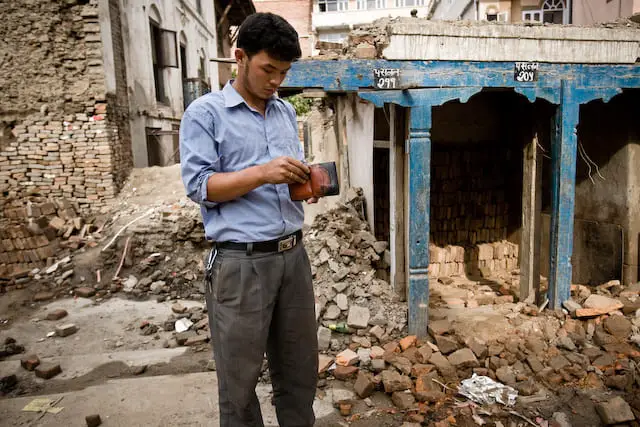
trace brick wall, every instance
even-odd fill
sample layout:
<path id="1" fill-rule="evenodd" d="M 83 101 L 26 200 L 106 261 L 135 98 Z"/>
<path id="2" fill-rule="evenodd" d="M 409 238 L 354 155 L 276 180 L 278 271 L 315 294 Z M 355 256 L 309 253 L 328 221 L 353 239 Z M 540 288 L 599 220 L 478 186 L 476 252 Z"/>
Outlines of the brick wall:
<path id="1" fill-rule="evenodd" d="M 56 197 L 63 197 L 78 204 L 81 211 L 88 212 L 106 204 L 116 193 L 131 167 L 131 156 L 126 93 L 126 77 L 121 70 L 117 76 L 119 89 L 116 94 L 106 94 L 100 29 L 97 0 L 57 1 L 33 0 L 29 2 L 4 2 L 0 31 L 4 44 L 2 64 L 0 71 L 0 127 L 3 131 L 0 141 L 0 189 L 5 199 L 25 197 L 34 193 Z M 124 61 L 123 53 L 116 53 L 115 62 Z M 119 22 L 113 25 L 114 31 L 119 31 Z M 121 48 L 121 38 L 115 37 L 114 48 L 118 40 Z"/>
<path id="2" fill-rule="evenodd" d="M 57 240 L 55 233 L 49 237 L 43 230 L 60 225 L 59 221 L 42 214 L 38 206 L 54 203 L 54 214 L 64 216 L 68 206 L 74 206 L 74 212 L 85 214 L 98 210 L 114 198 L 132 166 L 126 81 L 118 0 L 109 0 L 116 83 L 116 93 L 106 93 L 102 42 L 97 0 L 32 0 L 23 2 L 2 2 L 3 17 L 0 24 L 0 125 L 0 272 L 24 273 L 24 269 L 46 264 L 56 250 Z"/>
<path id="3" fill-rule="evenodd" d="M 255 7 L 258 12 L 270 12 L 281 16 L 287 20 L 296 30 L 299 34 L 303 57 L 307 57 L 311 56 L 312 50 L 311 40 L 312 32 L 311 24 L 312 0 L 254 0 Z"/>
<path id="4" fill-rule="evenodd" d="M 507 150 L 492 150 L 490 145 L 479 145 L 467 146 L 463 149 L 447 148 L 435 144 L 432 156 L 431 220 L 431 239 L 436 245 L 455 244 L 474 244 L 484 242 L 491 242 L 507 238 L 507 226 L 509 218 L 509 205 L 505 199 L 506 182 L 509 178 L 504 172 L 504 166 L 508 161 Z"/>

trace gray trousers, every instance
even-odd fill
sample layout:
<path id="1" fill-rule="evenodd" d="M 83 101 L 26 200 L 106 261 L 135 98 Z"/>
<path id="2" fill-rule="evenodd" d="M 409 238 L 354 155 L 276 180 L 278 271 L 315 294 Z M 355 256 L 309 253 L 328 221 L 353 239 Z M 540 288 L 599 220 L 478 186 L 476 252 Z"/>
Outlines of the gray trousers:
<path id="1" fill-rule="evenodd" d="M 212 266 L 210 283 L 205 283 L 212 343 L 218 378 L 220 418 L 220 427 L 263 427 L 263 421 L 255 388 L 260 375 L 263 358 L 266 351 L 273 387 L 278 424 L 283 427 L 313 426 L 315 419 L 312 406 L 315 395 L 317 380 L 318 350 L 312 279 L 309 259 L 302 243 L 289 250 L 279 253 L 254 253 L 248 256 L 244 251 L 219 249 Z"/>

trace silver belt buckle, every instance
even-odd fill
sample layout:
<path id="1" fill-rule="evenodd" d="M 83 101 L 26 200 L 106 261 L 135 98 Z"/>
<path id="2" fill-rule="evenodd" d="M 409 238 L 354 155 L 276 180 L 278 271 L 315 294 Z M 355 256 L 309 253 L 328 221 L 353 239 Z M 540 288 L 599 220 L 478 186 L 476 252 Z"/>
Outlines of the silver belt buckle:
<path id="1" fill-rule="evenodd" d="M 278 252 L 281 252 L 286 251 L 291 249 L 295 246 L 296 242 L 296 236 L 292 235 L 278 242 Z"/>

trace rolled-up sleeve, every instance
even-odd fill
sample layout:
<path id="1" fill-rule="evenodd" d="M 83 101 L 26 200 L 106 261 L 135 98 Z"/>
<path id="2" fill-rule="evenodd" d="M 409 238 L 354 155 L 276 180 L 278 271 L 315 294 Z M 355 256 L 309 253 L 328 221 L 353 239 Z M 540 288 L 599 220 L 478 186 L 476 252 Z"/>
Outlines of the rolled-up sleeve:
<path id="1" fill-rule="evenodd" d="M 180 152 L 181 174 L 183 183 L 188 197 L 195 202 L 209 208 L 215 207 L 218 203 L 207 200 L 207 187 L 208 179 L 215 173 L 220 171 L 220 159 L 214 137 L 214 123 L 213 118 L 209 113 L 187 110 L 183 116 L 180 128 Z"/>
<path id="2" fill-rule="evenodd" d="M 305 155 L 302 143 L 299 139 L 298 134 L 298 129 L 297 116 L 294 107 L 290 103 L 286 103 L 287 110 L 289 117 L 292 122 L 295 131 L 296 139 L 298 140 L 297 159 L 303 162 L 306 163 Z"/>

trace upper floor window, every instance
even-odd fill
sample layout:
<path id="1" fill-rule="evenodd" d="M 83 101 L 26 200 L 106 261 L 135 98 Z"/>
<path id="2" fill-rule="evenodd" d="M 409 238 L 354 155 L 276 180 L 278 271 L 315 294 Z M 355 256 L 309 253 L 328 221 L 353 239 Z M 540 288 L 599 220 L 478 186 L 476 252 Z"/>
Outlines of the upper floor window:
<path id="1" fill-rule="evenodd" d="M 386 8 L 386 0 L 358 0 L 357 2 L 357 6 L 359 10 L 377 9 L 381 9 Z"/>
<path id="2" fill-rule="evenodd" d="M 568 23 L 566 12 L 565 2 L 562 0 L 545 0 L 541 9 L 529 10 L 524 10 L 522 13 L 522 19 L 526 22 L 539 22 L 559 24 Z"/>
<path id="3" fill-rule="evenodd" d="M 348 9 L 348 0 L 318 0 L 318 6 L 319 12 L 327 12 L 340 11 L 344 11 Z"/>
<path id="4" fill-rule="evenodd" d="M 339 32 L 334 33 L 332 32 L 322 32 L 324 33 L 319 33 L 319 40 L 323 42 L 340 43 L 341 43 L 346 39 L 347 35 L 347 33 Z"/>
<path id="5" fill-rule="evenodd" d="M 396 7 L 404 7 L 421 6 L 425 6 L 426 4 L 426 0 L 395 0 L 395 3 Z"/>
<path id="6" fill-rule="evenodd" d="M 202 15 L 202 1 L 200 0 L 195 0 L 196 5 L 196 9 L 198 13 L 198 14 Z"/>

